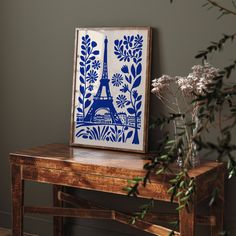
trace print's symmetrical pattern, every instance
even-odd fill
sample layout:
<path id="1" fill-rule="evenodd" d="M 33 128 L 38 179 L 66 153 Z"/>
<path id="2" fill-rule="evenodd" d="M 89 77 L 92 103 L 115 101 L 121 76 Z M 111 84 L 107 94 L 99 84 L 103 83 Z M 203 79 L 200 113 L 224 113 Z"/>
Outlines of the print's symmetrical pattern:
<path id="1" fill-rule="evenodd" d="M 89 34 L 85 34 L 81 39 L 81 44 L 79 47 L 78 74 L 77 78 L 79 82 L 78 88 L 79 94 L 76 98 L 78 101 L 76 116 L 75 136 L 81 140 L 93 140 L 114 143 L 129 143 L 133 145 L 140 145 L 140 130 L 142 127 L 143 97 L 143 91 L 140 91 L 140 85 L 143 79 L 142 72 L 143 42 L 143 36 L 139 34 L 133 35 L 124 35 L 123 37 L 111 40 L 106 37 L 103 43 L 103 47 L 99 46 L 99 42 Z M 111 53 L 119 66 L 110 76 L 109 71 L 109 56 Z M 104 48 L 102 53 L 99 49 Z"/>

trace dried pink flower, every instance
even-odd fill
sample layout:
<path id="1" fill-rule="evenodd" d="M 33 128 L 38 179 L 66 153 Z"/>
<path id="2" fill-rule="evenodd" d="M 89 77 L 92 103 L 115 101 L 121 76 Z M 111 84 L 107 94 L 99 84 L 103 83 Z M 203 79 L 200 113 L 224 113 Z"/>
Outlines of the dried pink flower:
<path id="1" fill-rule="evenodd" d="M 162 75 L 161 77 L 156 79 L 152 80 L 152 85 L 153 87 L 151 91 L 153 93 L 158 97 L 161 98 L 163 93 L 165 92 L 170 85 L 171 82 L 173 82 L 173 78 L 171 76 L 167 75 Z"/>
<path id="2" fill-rule="evenodd" d="M 176 76 L 176 82 L 180 88 L 183 93 L 188 96 L 195 94 L 196 94 L 200 95 L 205 93 L 205 91 L 207 91 L 208 84 L 210 84 L 215 77 L 218 76 L 219 70 L 208 63 L 206 63 L 202 66 L 203 65 L 196 65 L 192 67 L 192 73 L 191 73 L 186 77 L 184 77 Z"/>

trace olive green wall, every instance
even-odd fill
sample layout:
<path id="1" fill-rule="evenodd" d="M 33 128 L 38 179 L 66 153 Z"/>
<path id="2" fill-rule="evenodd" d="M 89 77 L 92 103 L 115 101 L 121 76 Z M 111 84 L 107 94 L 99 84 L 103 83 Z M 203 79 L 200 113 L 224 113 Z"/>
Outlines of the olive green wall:
<path id="1" fill-rule="evenodd" d="M 69 131 L 71 96 L 74 35 L 75 27 L 132 26 L 152 26 L 154 31 L 153 38 L 153 53 L 152 78 L 159 76 L 163 73 L 175 75 L 184 75 L 188 73 L 192 65 L 198 63 L 194 57 L 198 50 L 205 48 L 210 41 L 219 39 L 222 33 L 232 33 L 235 23 L 231 15 L 216 21 L 218 14 L 215 10 L 208 11 L 202 8 L 203 0 L 176 0 L 172 6 L 168 0 L 21 0 L 0 0 L 0 95 L 1 106 L 0 125 L 0 188 L 0 226 L 10 227 L 11 202 L 10 189 L 10 175 L 8 159 L 8 153 L 15 150 L 36 145 L 55 142 L 67 143 L 69 139 Z M 148 235 L 113 222 L 89 221 L 78 220 L 69 222 L 66 235 L 107 235 Z M 135 201 L 119 196 L 112 196 L 108 194 L 80 191 L 78 194 L 120 210 L 127 208 L 132 211 L 143 201 L 139 200 Z M 31 184 L 26 184 L 26 203 L 51 204 L 51 187 L 44 185 Z M 231 231 L 236 236 L 235 217 L 236 206 L 234 202 L 236 191 L 232 188 L 236 186 L 235 179 L 227 184 L 226 225 Z M 27 217 L 25 227 L 27 231 L 47 236 L 51 235 L 51 219 L 38 217 Z M 230 63 L 236 51 L 235 45 L 233 49 L 227 46 L 222 58 L 217 55 L 213 61 L 216 66 L 223 66 Z M 153 95 L 151 113 L 154 115 L 160 111 L 154 96 Z M 155 135 L 151 135 L 151 146 L 155 145 Z M 158 204 L 157 208 L 164 206 Z"/>

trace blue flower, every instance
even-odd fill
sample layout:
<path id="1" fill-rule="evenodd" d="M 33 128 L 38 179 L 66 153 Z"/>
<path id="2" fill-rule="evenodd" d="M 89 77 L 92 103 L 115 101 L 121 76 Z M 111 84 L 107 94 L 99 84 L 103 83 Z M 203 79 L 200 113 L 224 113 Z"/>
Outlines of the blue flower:
<path id="1" fill-rule="evenodd" d="M 121 74 L 117 73 L 115 74 L 114 74 L 112 78 L 112 82 L 113 86 L 117 86 L 116 87 L 120 86 L 123 82 L 123 78 Z"/>
<path id="2" fill-rule="evenodd" d="M 82 42 L 88 44 L 91 40 L 89 36 L 90 35 L 86 35 L 82 37 L 82 40 L 85 42 Z"/>
<path id="3" fill-rule="evenodd" d="M 92 91 L 93 89 L 93 85 L 89 85 L 88 88 L 89 91 Z"/>
<path id="4" fill-rule="evenodd" d="M 138 95 L 138 94 L 137 90 L 134 90 L 133 93 L 133 97 L 136 99 Z"/>
<path id="5" fill-rule="evenodd" d="M 140 47 L 142 45 L 143 41 L 143 36 L 142 36 L 138 34 L 135 38 L 134 41 L 134 45 L 135 47 L 139 45 Z"/>
<path id="6" fill-rule="evenodd" d="M 123 85 L 122 89 L 120 89 L 121 92 L 126 93 L 128 91 L 129 91 L 128 85 L 126 84 L 124 85 Z"/>
<path id="7" fill-rule="evenodd" d="M 92 65 L 93 69 L 98 70 L 101 66 L 100 62 L 97 60 L 96 60 L 92 62 Z"/>
<path id="8" fill-rule="evenodd" d="M 125 73 L 129 73 L 129 70 L 127 65 L 124 65 L 121 69 L 122 72 Z"/>
<path id="9" fill-rule="evenodd" d="M 124 108 L 127 102 L 127 99 L 125 95 L 118 95 L 116 103 L 117 103 L 118 108 Z"/>
<path id="10" fill-rule="evenodd" d="M 87 80 L 89 83 L 93 83 L 97 80 L 98 76 L 97 72 L 95 70 L 91 70 L 88 74 L 87 76 Z"/>
<path id="11" fill-rule="evenodd" d="M 128 48 L 133 46 L 133 44 L 134 36 L 124 36 L 124 44 L 126 47 L 127 50 Z"/>

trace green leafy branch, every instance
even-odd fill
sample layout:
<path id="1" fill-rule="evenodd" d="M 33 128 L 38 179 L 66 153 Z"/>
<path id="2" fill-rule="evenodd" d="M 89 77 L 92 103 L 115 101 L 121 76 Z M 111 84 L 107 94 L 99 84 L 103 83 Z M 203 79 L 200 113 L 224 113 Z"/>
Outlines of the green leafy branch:
<path id="1" fill-rule="evenodd" d="M 148 203 L 143 205 L 139 207 L 139 211 L 135 213 L 135 215 L 131 217 L 131 222 L 129 223 L 134 224 L 135 224 L 137 219 L 139 219 L 143 220 L 148 212 L 149 212 L 150 209 L 154 207 L 154 201 L 152 198 Z"/>
<path id="2" fill-rule="evenodd" d="M 177 174 L 176 174 L 175 178 L 174 178 L 169 181 L 172 185 L 172 186 L 168 191 L 169 194 L 171 194 L 171 202 L 173 202 L 175 198 L 177 198 L 179 203 L 179 206 L 175 209 L 179 211 L 185 207 L 189 207 L 191 203 L 193 194 L 195 191 L 195 185 L 194 178 L 191 178 L 188 176 L 187 169 L 183 169 Z"/>
<path id="3" fill-rule="evenodd" d="M 202 120 L 197 133 L 193 138 L 198 147 L 199 151 L 203 149 L 209 150 L 209 153 L 216 152 L 217 154 L 217 160 L 220 161 L 224 160 L 224 157 L 227 157 L 228 164 L 229 178 L 236 175 L 236 165 L 235 158 L 232 153 L 236 150 L 236 145 L 232 144 L 231 130 L 236 126 L 236 105 L 233 104 L 233 98 L 236 94 L 236 86 L 226 86 L 223 82 L 223 78 L 229 78 L 232 72 L 232 71 L 236 69 L 236 60 L 234 63 L 224 68 L 208 87 L 208 90 L 205 95 L 198 96 L 193 102 L 199 102 L 199 113 L 198 118 Z M 205 142 L 202 138 L 201 132 L 206 129 L 209 123 L 214 123 L 218 115 L 218 122 L 220 134 L 217 140 L 217 144 L 209 141 Z M 228 115 L 226 125 L 223 127 L 221 122 L 222 118 L 221 111 L 227 102 L 230 109 L 231 115 Z"/>
<path id="4" fill-rule="evenodd" d="M 205 60 L 207 60 L 209 54 L 213 52 L 220 51 L 218 52 L 222 51 L 223 48 L 225 43 L 229 41 L 231 41 L 231 42 L 235 39 L 236 33 L 235 31 L 235 33 L 230 35 L 224 34 L 223 33 L 223 37 L 217 42 L 212 41 L 210 45 L 205 49 L 207 50 L 203 50 L 199 52 L 200 53 L 196 55 L 195 58 L 201 58 Z"/>
<path id="5" fill-rule="evenodd" d="M 236 15 L 236 11 L 230 10 L 232 9 L 227 8 L 224 6 L 220 4 L 215 1 L 211 0 L 207 0 L 207 3 L 202 6 L 207 6 L 214 7 L 218 8 L 218 9 L 220 13 L 219 17 L 218 18 L 218 19 L 225 15 L 230 15 L 228 14 L 235 15 Z M 236 2 L 232 1 L 234 7 L 235 7 L 235 3 Z"/>

